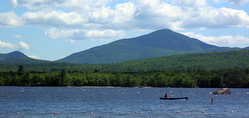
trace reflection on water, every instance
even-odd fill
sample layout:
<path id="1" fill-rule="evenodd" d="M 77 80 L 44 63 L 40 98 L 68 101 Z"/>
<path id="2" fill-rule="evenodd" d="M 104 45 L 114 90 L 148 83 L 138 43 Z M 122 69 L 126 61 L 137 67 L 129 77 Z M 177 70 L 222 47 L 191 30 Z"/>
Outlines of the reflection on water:
<path id="1" fill-rule="evenodd" d="M 230 89 L 233 94 L 227 95 L 217 95 L 209 94 L 218 89 L 216 88 L 124 88 L 126 87 L 118 88 L 95 88 L 73 87 L 0 87 L 0 117 L 116 117 L 170 117 L 249 117 L 248 109 L 249 97 L 249 89 Z M 189 97 L 189 100 L 159 100 L 159 97 L 163 97 L 166 92 L 169 97 Z M 211 97 L 214 97 L 214 103 L 211 105 Z M 176 112 L 180 110 L 180 114 Z"/>

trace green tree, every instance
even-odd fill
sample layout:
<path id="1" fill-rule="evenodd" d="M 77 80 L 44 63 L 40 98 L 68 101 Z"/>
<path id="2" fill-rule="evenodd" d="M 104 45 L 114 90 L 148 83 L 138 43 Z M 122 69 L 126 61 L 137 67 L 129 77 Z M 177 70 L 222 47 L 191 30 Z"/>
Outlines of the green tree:
<path id="1" fill-rule="evenodd" d="M 64 86 L 64 80 L 66 79 L 67 75 L 66 71 L 63 69 L 62 70 L 60 74 L 61 80 L 59 81 L 61 81 L 60 85 L 63 86 Z"/>
<path id="2" fill-rule="evenodd" d="M 218 88 L 222 87 L 223 83 L 222 80 L 223 82 L 222 77 L 220 77 L 217 73 L 213 73 L 210 77 L 211 80 L 210 87 L 214 87 Z"/>
<path id="3" fill-rule="evenodd" d="M 4 78 L 0 76 L 0 85 L 3 86 L 5 85 L 5 79 Z"/>
<path id="4" fill-rule="evenodd" d="M 23 74 L 24 72 L 23 67 L 24 66 L 20 65 L 19 64 L 18 73 L 19 76 Z"/>
<path id="5" fill-rule="evenodd" d="M 76 86 L 82 86 L 83 85 L 82 78 L 81 77 L 73 76 L 72 79 L 73 85 Z"/>
<path id="6" fill-rule="evenodd" d="M 38 84 L 41 80 L 41 77 L 39 75 L 35 74 L 32 78 L 31 81 L 31 85 L 34 86 Z"/>
<path id="7" fill-rule="evenodd" d="M 25 85 L 26 85 L 26 86 L 31 84 L 31 74 L 28 72 L 26 72 L 25 75 L 22 76 L 22 83 L 20 84 Z"/>

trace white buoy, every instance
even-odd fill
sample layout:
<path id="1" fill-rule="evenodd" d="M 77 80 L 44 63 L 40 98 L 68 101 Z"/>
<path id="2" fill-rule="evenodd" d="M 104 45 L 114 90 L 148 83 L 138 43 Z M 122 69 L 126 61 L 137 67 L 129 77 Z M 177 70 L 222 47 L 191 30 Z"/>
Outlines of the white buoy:
<path id="1" fill-rule="evenodd" d="M 230 112 L 233 113 L 233 111 Z"/>
<path id="2" fill-rule="evenodd" d="M 205 111 L 202 111 L 202 113 L 205 113 Z"/>
<path id="3" fill-rule="evenodd" d="M 177 113 L 180 113 L 180 111 L 177 111 Z"/>

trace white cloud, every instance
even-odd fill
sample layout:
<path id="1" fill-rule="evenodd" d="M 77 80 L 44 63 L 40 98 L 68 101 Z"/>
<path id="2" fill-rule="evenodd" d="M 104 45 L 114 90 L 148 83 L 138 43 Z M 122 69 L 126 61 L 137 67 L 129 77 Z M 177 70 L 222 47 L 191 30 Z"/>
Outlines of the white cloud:
<path id="1" fill-rule="evenodd" d="M 12 8 L 13 8 L 17 7 L 18 3 L 17 4 L 17 0 L 11 0 L 11 2 Z"/>
<path id="2" fill-rule="evenodd" d="M 29 57 L 35 59 L 42 59 L 40 57 L 33 55 L 29 56 L 31 55 L 26 55 Z"/>
<path id="3" fill-rule="evenodd" d="M 183 12 L 181 8 L 177 6 L 173 6 L 165 2 L 163 2 L 156 0 L 140 0 L 136 2 L 136 10 L 134 15 L 134 19 L 132 20 L 133 28 L 148 29 L 156 29 L 169 28 L 175 30 L 181 29 L 179 26 L 180 23 L 181 25 L 181 20 L 186 16 Z"/>
<path id="4" fill-rule="evenodd" d="M 29 50 L 29 46 L 25 43 L 21 41 L 19 44 L 19 45 L 8 43 L 7 43 L 0 41 L 0 49 L 18 49 L 25 50 Z"/>
<path id="5" fill-rule="evenodd" d="M 15 34 L 16 35 L 12 37 L 14 38 L 22 38 L 22 36 Z"/>
<path id="6" fill-rule="evenodd" d="M 4 13 L 0 13 L 0 28 L 11 28 L 19 26 L 22 26 L 23 24 L 22 18 L 18 16 L 15 12 L 8 12 Z"/>
<path id="7" fill-rule="evenodd" d="M 73 12 L 68 13 L 58 10 L 42 10 L 44 11 L 32 12 L 27 12 L 22 15 L 23 19 L 25 20 L 26 24 L 31 25 L 47 26 L 60 27 L 66 27 L 70 28 L 79 27 L 84 27 L 85 22 L 86 24 L 87 19 L 84 18 L 84 15 L 80 15 L 79 13 Z"/>
<path id="8" fill-rule="evenodd" d="M 108 4 L 111 0 L 11 0 L 12 7 L 14 8 L 19 6 L 21 7 L 25 7 L 30 10 L 34 10 L 47 8 L 56 7 L 67 8 L 72 11 L 76 11 L 75 10 L 79 11 L 94 10 L 91 8 L 99 8 L 104 6 Z"/>
<path id="9" fill-rule="evenodd" d="M 248 1 L 249 3 L 249 0 L 228 0 L 228 2 L 232 5 L 236 5 L 240 6 L 246 4 Z"/>
<path id="10" fill-rule="evenodd" d="M 67 39 L 66 42 L 67 43 L 78 44 L 78 45 L 82 44 L 82 41 L 80 40 Z"/>
<path id="11" fill-rule="evenodd" d="M 180 5 L 190 7 L 202 7 L 207 5 L 205 4 L 207 4 L 205 0 L 173 0 L 171 1 L 172 5 Z"/>
<path id="12" fill-rule="evenodd" d="M 218 4 L 223 2 L 223 0 L 209 0 L 210 3 L 214 3 Z"/>
<path id="13" fill-rule="evenodd" d="M 209 0 L 210 3 L 216 3 L 217 4 L 224 3 L 228 2 L 230 5 L 237 6 L 241 6 L 249 2 L 249 0 Z"/>
<path id="14" fill-rule="evenodd" d="M 27 25 L 33 25 L 48 26 L 52 27 L 71 28 L 78 28 L 95 29 L 100 28 L 104 29 L 109 28 L 120 28 L 129 27 L 127 22 L 131 23 L 135 9 L 134 3 L 129 2 L 127 3 L 115 5 L 115 10 L 106 7 L 102 7 L 95 11 L 90 11 L 88 12 L 86 11 L 82 13 L 78 12 L 68 12 L 68 13 L 61 10 L 47 9 L 42 10 L 35 12 L 27 12 L 22 15 L 22 17 Z"/>
<path id="15" fill-rule="evenodd" d="M 21 50 L 29 50 L 29 46 L 25 43 L 21 41 L 19 44 Z"/>
<path id="16" fill-rule="evenodd" d="M 189 37 L 198 39 L 206 43 L 219 46 L 225 46 L 238 45 L 247 46 L 249 45 L 249 39 L 243 36 L 239 35 L 235 36 L 237 37 L 230 36 L 232 35 L 224 36 L 215 37 L 211 36 L 204 36 L 200 34 L 196 34 L 192 32 L 189 32 L 185 33 L 181 33 L 188 36 L 189 36 Z"/>
<path id="17" fill-rule="evenodd" d="M 205 1 L 201 0 L 200 1 L 186 0 L 188 1 L 179 0 L 171 1 L 175 4 L 179 4 L 181 6 L 175 6 L 156 0 L 151 0 L 150 2 L 146 1 L 140 1 L 137 5 L 136 13 L 137 15 L 134 20 L 138 20 L 136 23 L 138 27 L 146 29 L 147 28 L 154 29 L 169 28 L 174 30 L 189 29 L 217 29 L 224 28 L 245 27 L 249 27 L 249 16 L 245 11 L 241 10 L 236 10 L 228 8 L 217 8 L 211 7 L 206 5 Z M 190 5 L 193 3 L 193 6 Z"/>
<path id="18" fill-rule="evenodd" d="M 108 4 L 111 0 L 62 0 L 13 0 L 11 1 L 13 8 L 20 6 L 21 7 L 25 7 L 32 10 L 37 10 L 39 11 L 27 12 L 18 17 L 14 12 L 2 13 L 0 15 L 0 27 L 14 27 L 24 25 L 30 25 L 68 29 L 74 32 L 78 29 L 92 30 L 97 29 L 102 30 L 109 29 L 113 30 L 156 29 L 169 28 L 173 30 L 194 29 L 216 29 L 225 28 L 244 27 L 249 28 L 249 16 L 245 11 L 228 8 L 215 8 L 208 5 L 205 0 L 172 0 L 171 3 L 157 0 L 133 0 L 122 4 L 118 4 L 112 9 Z M 239 4 L 248 2 L 248 0 L 240 0 L 234 1 L 230 0 L 227 2 Z M 212 2 L 218 2 L 218 0 L 209 0 Z"/>
<path id="19" fill-rule="evenodd" d="M 30 55 L 24 54 L 27 56 L 34 59 L 41 59 L 41 58 L 35 55 Z"/>
<path id="20" fill-rule="evenodd" d="M 241 10 L 236 10 L 227 8 L 223 8 L 217 9 L 209 7 L 203 7 L 205 8 L 200 8 L 199 11 L 193 12 L 190 11 L 188 15 L 188 18 L 184 19 L 183 18 L 182 24 L 180 27 L 191 29 L 211 29 L 228 28 L 243 27 L 247 27 L 249 24 L 249 17 L 246 12 L 245 12 Z"/>
<path id="21" fill-rule="evenodd" d="M 9 43 L 2 42 L 0 39 L 0 49 L 13 49 L 17 47 L 16 45 Z"/>
<path id="22" fill-rule="evenodd" d="M 61 56 L 60 59 L 67 57 L 65 56 Z"/>
<path id="23" fill-rule="evenodd" d="M 108 40 L 112 38 L 119 38 L 124 36 L 124 31 L 106 30 L 101 31 L 95 30 L 84 30 L 80 29 L 70 30 L 59 30 L 55 28 L 51 28 L 51 29 L 45 31 L 45 35 L 51 38 L 55 39 L 59 38 L 63 38 L 70 39 L 66 42 L 74 42 L 74 40 L 85 40 L 89 39 L 98 40 Z"/>

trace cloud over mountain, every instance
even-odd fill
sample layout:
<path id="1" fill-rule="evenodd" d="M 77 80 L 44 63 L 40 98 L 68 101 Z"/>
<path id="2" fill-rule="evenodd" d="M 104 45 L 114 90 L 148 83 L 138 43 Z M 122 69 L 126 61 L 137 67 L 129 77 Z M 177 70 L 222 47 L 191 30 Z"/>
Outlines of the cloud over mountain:
<path id="1" fill-rule="evenodd" d="M 228 0 L 228 2 L 232 5 L 239 5 L 240 6 L 247 3 L 248 1 L 249 3 L 249 0 Z"/>
<path id="2" fill-rule="evenodd" d="M 18 49 L 23 50 L 29 50 L 29 45 L 28 45 L 22 41 L 20 41 L 19 45 L 15 44 L 14 44 L 3 42 L 0 40 L 0 49 L 11 49 L 20 50 Z"/>
<path id="3" fill-rule="evenodd" d="M 75 42 L 75 40 L 87 40 L 85 39 L 104 40 L 118 39 L 125 36 L 125 31 L 132 30 L 138 30 L 142 29 L 149 30 L 155 30 L 167 28 L 174 30 L 183 30 L 188 29 L 193 30 L 214 29 L 237 28 L 249 28 L 249 17 L 246 11 L 224 7 L 216 8 L 211 6 L 210 4 L 219 3 L 227 3 L 233 5 L 243 5 L 249 2 L 249 0 L 172 0 L 168 1 L 152 0 L 133 0 L 124 2 L 111 6 L 112 0 L 56 0 L 11 0 L 12 8 L 14 9 L 20 7 L 30 10 L 19 15 L 13 11 L 11 12 L 0 13 L 0 28 L 11 28 L 23 26 L 36 26 L 45 28 L 45 35 L 53 39 L 60 38 L 65 38 L 70 43 Z M 220 43 L 218 39 L 216 43 Z M 27 49 L 27 47 L 23 49 Z"/>
<path id="4" fill-rule="evenodd" d="M 230 36 L 232 35 L 224 36 L 215 37 L 213 36 L 204 36 L 200 34 L 196 34 L 191 32 L 186 32 L 188 33 L 181 33 L 190 37 L 196 38 L 204 42 L 206 42 L 210 44 L 213 44 L 221 46 L 225 46 L 230 44 L 239 45 L 244 44 L 244 46 L 242 47 L 248 46 L 249 42 L 249 39 L 243 36 L 239 35 L 235 36 L 237 37 Z"/>
<path id="5" fill-rule="evenodd" d="M 29 50 L 29 45 L 28 45 L 25 43 L 21 41 L 19 44 L 21 50 Z"/>
<path id="6" fill-rule="evenodd" d="M 0 41 L 0 49 L 12 49 L 16 47 L 16 46 L 10 43 L 8 43 Z"/>
<path id="7" fill-rule="evenodd" d="M 24 25 L 36 25 L 50 27 L 78 29 L 76 28 L 87 29 L 108 29 L 117 30 L 121 29 L 125 30 L 134 29 L 154 29 L 169 28 L 174 30 L 187 29 L 212 29 L 217 28 L 240 27 L 249 27 L 249 16 L 245 11 L 228 8 L 216 8 L 209 6 L 205 0 L 172 0 L 171 3 L 157 0 L 137 0 L 118 4 L 113 8 L 109 7 L 108 3 L 112 1 L 104 0 L 92 1 L 88 0 L 84 1 L 76 0 L 69 1 L 65 0 L 57 0 L 52 1 L 48 0 L 33 1 L 27 0 L 12 0 L 12 7 L 25 7 L 33 11 L 24 13 L 20 16 L 17 16 L 14 12 L 0 13 L 0 27 L 10 27 Z M 248 1 L 237 1 L 231 0 L 228 2 L 235 4 L 242 4 Z"/>
<path id="8" fill-rule="evenodd" d="M 11 28 L 21 26 L 23 25 L 22 17 L 18 16 L 15 12 L 7 12 L 5 13 L 0 13 L 0 28 Z"/>
<path id="9" fill-rule="evenodd" d="M 124 31 L 105 30 L 104 31 L 92 30 L 84 30 L 80 29 L 68 30 L 59 30 L 55 28 L 51 28 L 51 29 L 45 31 L 45 35 L 50 37 L 51 38 L 55 39 L 58 38 L 62 38 L 78 40 L 92 39 L 96 39 L 103 40 L 107 38 L 114 37 L 123 37 L 124 35 Z"/>

